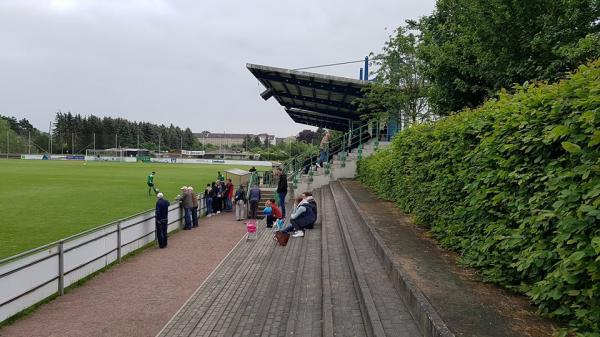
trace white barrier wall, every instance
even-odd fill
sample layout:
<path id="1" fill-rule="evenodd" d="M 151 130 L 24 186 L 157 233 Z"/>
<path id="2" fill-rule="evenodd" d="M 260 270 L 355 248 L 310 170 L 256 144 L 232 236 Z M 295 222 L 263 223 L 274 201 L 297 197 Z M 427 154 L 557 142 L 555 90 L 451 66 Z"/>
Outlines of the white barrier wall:
<path id="1" fill-rule="evenodd" d="M 154 210 L 150 210 L 73 236 L 0 261 L 0 322 L 37 303 L 71 285 L 108 265 L 113 262 L 155 240 L 155 231 Z M 182 226 L 182 217 L 183 213 L 179 203 L 174 202 L 169 208 L 168 221 L 169 219 L 168 233 Z M 200 214 L 204 211 L 202 197 L 200 199 Z"/>
<path id="2" fill-rule="evenodd" d="M 98 157 L 100 158 L 93 156 L 85 156 L 84 159 L 86 161 L 115 162 L 129 162 L 133 163 L 137 162 L 137 161 L 136 157 Z"/>
<path id="3" fill-rule="evenodd" d="M 235 160 L 213 159 L 197 159 L 175 158 L 150 158 L 151 162 L 166 163 L 171 163 L 178 164 L 176 163 L 189 164 L 208 164 L 231 165 L 236 165 L 259 166 L 265 166 L 272 167 L 272 161 L 262 161 L 240 160 Z"/>
<path id="4" fill-rule="evenodd" d="M 176 158 L 150 158 L 151 162 L 164 163 L 187 164 L 208 164 L 231 165 L 262 166 L 272 167 L 273 162 L 269 161 L 234 160 L 212 159 L 198 159 Z M 138 160 L 134 157 L 107 157 L 81 156 L 52 155 L 51 160 L 76 160 L 95 161 L 118 162 L 135 162 Z M 29 160 L 43 160 L 45 156 L 43 155 L 32 155 L 22 154 L 20 159 Z"/>

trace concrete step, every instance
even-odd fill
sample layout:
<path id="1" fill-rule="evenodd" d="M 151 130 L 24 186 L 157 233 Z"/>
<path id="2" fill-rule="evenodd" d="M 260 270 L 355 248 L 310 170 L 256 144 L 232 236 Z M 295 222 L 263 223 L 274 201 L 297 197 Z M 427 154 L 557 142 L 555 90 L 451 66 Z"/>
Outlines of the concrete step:
<path id="1" fill-rule="evenodd" d="M 369 336 L 419 336 L 423 335 L 419 329 L 417 324 L 412 318 L 409 309 L 397 292 L 394 284 L 387 274 L 386 269 L 370 242 L 368 229 L 360 216 L 359 211 L 346 196 L 338 182 L 329 185 L 331 196 L 325 203 L 329 202 L 333 207 L 332 214 L 337 217 L 334 223 L 329 222 L 325 225 L 328 229 L 337 227 L 346 254 L 346 259 L 351 271 L 354 288 L 363 316 L 368 317 L 362 321 L 366 323 L 365 330 Z M 404 323 L 400 334 L 399 325 L 392 322 L 400 320 Z M 329 218 L 329 212 L 325 216 Z"/>

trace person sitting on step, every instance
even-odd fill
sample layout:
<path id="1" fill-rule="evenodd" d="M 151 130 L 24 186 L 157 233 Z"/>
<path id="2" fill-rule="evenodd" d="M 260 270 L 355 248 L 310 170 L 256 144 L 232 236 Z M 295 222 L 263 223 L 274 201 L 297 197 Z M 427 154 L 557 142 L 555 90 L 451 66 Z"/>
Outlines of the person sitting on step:
<path id="1" fill-rule="evenodd" d="M 283 231 L 288 234 L 293 231 L 295 232 L 291 235 L 294 237 L 303 237 L 305 229 L 316 221 L 316 215 L 313 206 L 309 202 L 305 200 L 301 196 L 296 198 L 295 202 L 296 206 L 290 218 L 290 225 Z"/>
<path id="2" fill-rule="evenodd" d="M 316 221 L 317 217 L 317 205 L 316 201 L 313 196 L 311 191 L 310 193 L 307 191 L 302 194 L 304 200 L 308 202 L 313 208 L 315 220 L 311 223 L 305 228 L 308 229 L 313 229 L 314 225 L 314 222 Z"/>
<path id="3" fill-rule="evenodd" d="M 276 205 L 275 199 L 268 199 L 265 204 L 265 208 L 270 206 L 271 210 L 271 214 L 267 215 L 266 218 L 266 227 L 268 228 L 272 228 L 273 226 L 274 221 L 275 221 L 282 218 L 282 212 L 280 208 Z"/>

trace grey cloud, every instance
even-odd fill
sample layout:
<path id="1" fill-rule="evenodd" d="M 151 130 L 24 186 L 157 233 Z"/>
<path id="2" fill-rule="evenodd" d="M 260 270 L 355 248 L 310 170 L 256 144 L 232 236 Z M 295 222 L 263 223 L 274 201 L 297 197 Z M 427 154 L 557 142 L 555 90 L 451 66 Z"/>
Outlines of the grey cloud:
<path id="1" fill-rule="evenodd" d="M 431 12 L 435 1 L 315 1 L 160 1 L 127 0 L 96 1 L 90 0 L 35 1 L 0 1 L 0 114 L 10 114 L 30 119 L 38 128 L 46 129 L 56 110 L 85 114 L 121 117 L 158 123 L 171 123 L 197 131 L 267 132 L 282 136 L 293 135 L 307 126 L 295 124 L 275 101 L 262 101 L 257 82 L 245 68 L 247 62 L 293 68 L 362 58 L 371 51 L 378 51 L 387 37 L 384 27 L 394 28 L 409 18 L 416 18 Z M 316 69 L 315 71 L 349 77 L 358 77 L 358 64 L 343 67 Z M 63 8 L 56 8 L 51 5 L 64 4 Z"/>

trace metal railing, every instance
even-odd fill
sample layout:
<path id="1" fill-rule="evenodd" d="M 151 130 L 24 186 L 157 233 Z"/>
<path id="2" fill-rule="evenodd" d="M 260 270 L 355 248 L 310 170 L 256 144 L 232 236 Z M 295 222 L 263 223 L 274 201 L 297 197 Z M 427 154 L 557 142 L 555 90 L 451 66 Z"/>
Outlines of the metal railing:
<path id="1" fill-rule="evenodd" d="M 254 185 L 261 187 L 268 188 L 272 188 L 277 186 L 278 181 L 278 177 L 274 174 L 273 170 L 257 171 L 252 172 L 250 176 L 248 189 Z"/>
<path id="2" fill-rule="evenodd" d="M 341 155 L 341 160 L 345 161 L 347 153 L 358 147 L 358 155 L 361 159 L 363 143 L 375 138 L 375 149 L 377 149 L 381 137 L 380 128 L 381 124 L 379 120 L 371 120 L 329 141 L 327 149 L 324 154 L 323 166 L 325 167 L 325 173 L 328 174 L 330 170 L 330 162 L 335 155 Z M 283 168 L 292 182 L 296 182 L 301 174 L 312 174 L 311 168 L 321 161 L 320 150 L 318 151 L 309 151 L 301 154 L 285 162 Z"/>
<path id="3" fill-rule="evenodd" d="M 120 262 L 123 257 L 155 240 L 155 210 L 151 209 L 74 235 L 13 256 L 0 260 L 0 322 L 55 294 L 64 295 L 64 289 L 114 262 Z M 178 202 L 173 202 L 168 211 L 168 233 L 182 226 L 183 210 Z M 203 198 L 199 197 L 199 213 L 203 215 L 204 203 Z"/>

